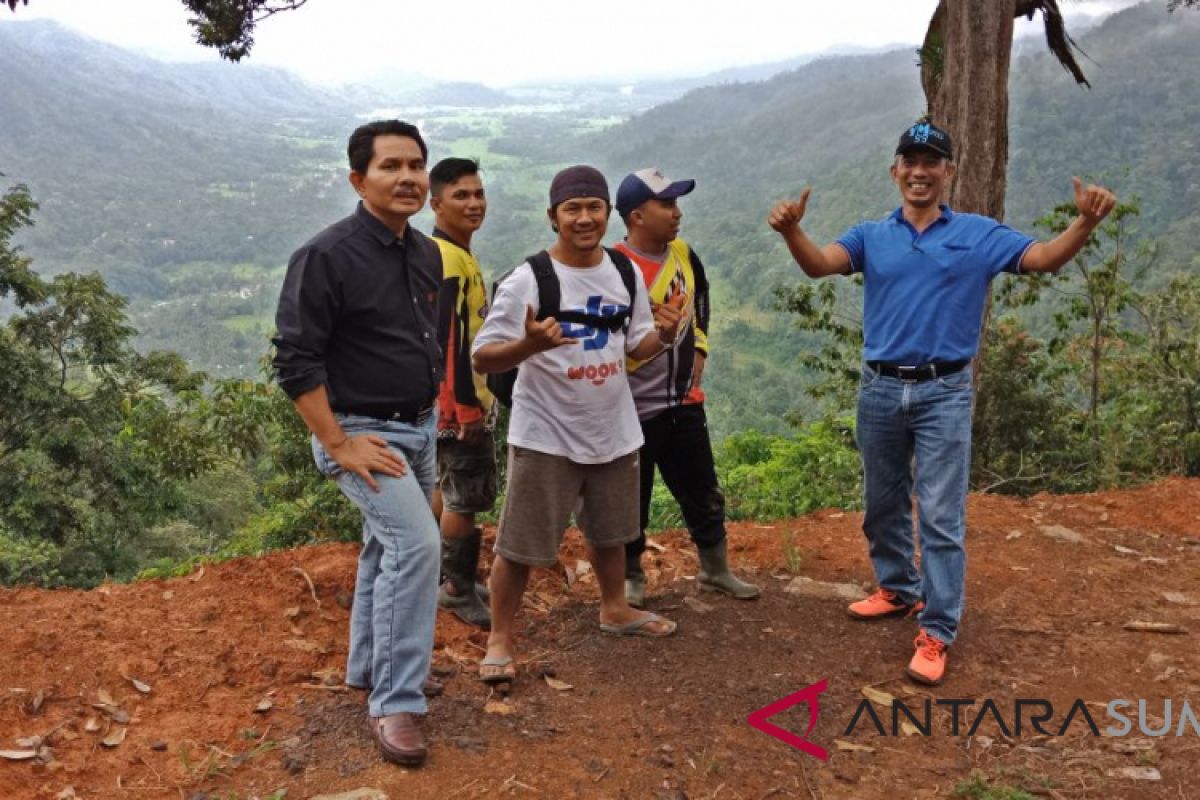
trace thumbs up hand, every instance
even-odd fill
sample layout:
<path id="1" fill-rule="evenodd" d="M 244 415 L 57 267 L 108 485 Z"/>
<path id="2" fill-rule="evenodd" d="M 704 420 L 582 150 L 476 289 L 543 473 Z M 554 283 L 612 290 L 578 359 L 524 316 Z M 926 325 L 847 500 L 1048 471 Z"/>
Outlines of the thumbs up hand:
<path id="1" fill-rule="evenodd" d="M 1072 181 L 1075 199 L 1075 203 L 1081 217 L 1091 226 L 1095 226 L 1107 216 L 1115 206 L 1116 202 L 1115 194 L 1101 186 L 1094 184 L 1088 184 L 1086 188 L 1079 177 L 1073 177 Z"/>
<path id="2" fill-rule="evenodd" d="M 664 345 L 671 345 L 675 341 L 683 316 L 683 307 L 687 300 L 686 295 L 681 292 L 676 292 L 670 299 L 663 303 L 655 305 L 653 309 L 654 322 L 660 339 Z"/>
<path id="3" fill-rule="evenodd" d="M 811 192 L 811 188 L 805 188 L 797 200 L 782 200 L 773 207 L 767 218 L 768 224 L 776 231 L 782 233 L 795 226 L 803 219 Z"/>

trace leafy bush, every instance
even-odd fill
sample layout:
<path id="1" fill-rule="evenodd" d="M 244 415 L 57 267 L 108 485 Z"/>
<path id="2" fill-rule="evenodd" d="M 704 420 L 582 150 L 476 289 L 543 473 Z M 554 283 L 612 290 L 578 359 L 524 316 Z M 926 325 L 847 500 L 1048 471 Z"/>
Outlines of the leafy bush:
<path id="1" fill-rule="evenodd" d="M 854 446 L 851 420 L 846 418 L 818 420 L 801 428 L 792 437 L 772 437 L 756 432 L 734 434 L 721 443 L 718 455 L 718 469 L 727 500 L 727 517 L 732 520 L 784 518 L 798 516 L 827 507 L 854 508 L 861 503 L 860 460 Z"/>

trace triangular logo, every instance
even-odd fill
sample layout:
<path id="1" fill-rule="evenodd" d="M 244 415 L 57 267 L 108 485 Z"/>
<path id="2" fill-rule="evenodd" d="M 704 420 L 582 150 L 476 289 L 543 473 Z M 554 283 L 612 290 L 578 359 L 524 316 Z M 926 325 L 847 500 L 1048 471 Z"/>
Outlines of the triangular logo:
<path id="1" fill-rule="evenodd" d="M 824 762 L 829 759 L 829 752 L 807 739 L 814 729 L 819 717 L 819 695 L 828 689 L 828 679 L 823 679 L 818 682 L 770 704 L 750 714 L 746 720 L 750 726 L 767 734 Z M 801 703 L 807 703 L 809 714 L 809 723 L 803 738 L 768 721 L 772 717 L 786 711 Z"/>

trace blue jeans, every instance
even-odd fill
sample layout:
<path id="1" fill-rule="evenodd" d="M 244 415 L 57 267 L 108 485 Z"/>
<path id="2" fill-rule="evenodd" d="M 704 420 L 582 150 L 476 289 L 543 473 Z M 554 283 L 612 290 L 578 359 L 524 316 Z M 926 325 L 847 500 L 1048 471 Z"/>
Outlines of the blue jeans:
<path id="1" fill-rule="evenodd" d="M 343 471 L 314 437 L 311 448 L 319 471 L 331 478 L 364 515 L 363 546 L 360 552 L 350 626 L 350 639 L 346 681 L 352 685 L 370 687 L 369 712 L 373 718 L 400 712 L 422 713 L 428 708 L 422 689 L 432 657 L 440 564 L 440 534 L 429 503 L 436 478 L 436 421 L 433 417 L 418 426 L 361 416 L 336 414 L 337 419 L 349 437 L 368 434 L 382 437 L 409 465 L 404 477 L 396 478 L 374 473 L 380 492 L 373 491 L 360 476 Z"/>
<path id="2" fill-rule="evenodd" d="M 964 607 L 966 507 L 971 451 L 972 396 L 972 367 L 942 378 L 917 382 L 882 376 L 864 365 L 859 393 L 856 436 L 864 466 L 865 517 L 863 526 L 879 587 L 896 592 L 905 603 L 926 602 L 919 623 L 929 634 L 948 644 L 953 643 Z M 916 566 L 912 517 L 914 484 L 919 518 L 920 568 Z"/>

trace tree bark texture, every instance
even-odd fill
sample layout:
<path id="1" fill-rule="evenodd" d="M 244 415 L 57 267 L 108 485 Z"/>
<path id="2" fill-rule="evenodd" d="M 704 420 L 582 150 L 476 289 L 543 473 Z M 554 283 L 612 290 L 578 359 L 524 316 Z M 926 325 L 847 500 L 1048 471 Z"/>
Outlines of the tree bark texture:
<path id="1" fill-rule="evenodd" d="M 952 134 L 958 173 L 950 188 L 949 202 L 955 210 L 982 214 L 1003 220 L 1008 152 L 1008 80 L 1017 0 L 942 0 L 931 21 L 922 62 L 922 78 L 931 119 Z"/>

